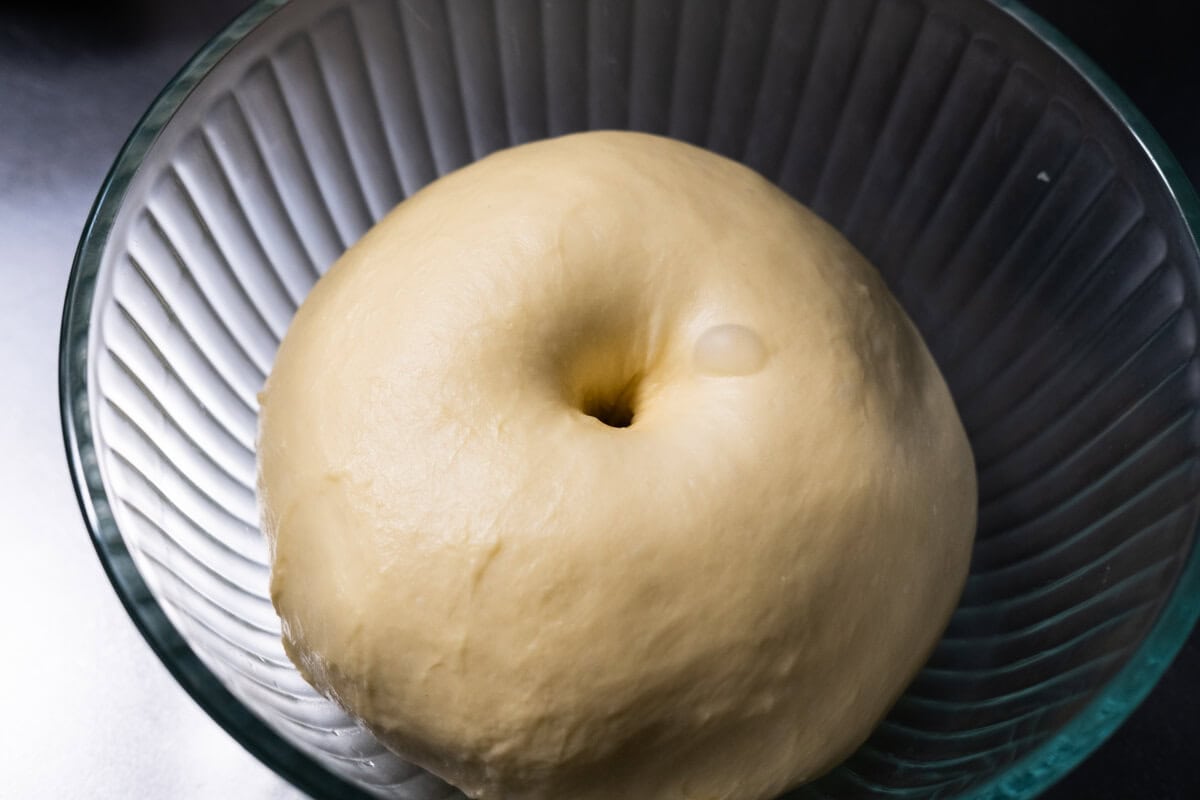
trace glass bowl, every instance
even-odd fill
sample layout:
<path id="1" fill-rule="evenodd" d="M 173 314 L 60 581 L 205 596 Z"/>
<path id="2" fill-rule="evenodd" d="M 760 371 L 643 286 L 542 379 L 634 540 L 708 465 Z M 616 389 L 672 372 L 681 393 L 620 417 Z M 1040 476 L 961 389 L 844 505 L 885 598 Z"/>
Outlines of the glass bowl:
<path id="1" fill-rule="evenodd" d="M 977 457 L 981 505 L 972 574 L 943 642 L 862 750 L 829 775 L 789 798 L 1025 798 L 1034 796 L 1093 750 L 1147 693 L 1189 632 L 1200 610 L 1200 562 L 1194 547 L 1200 474 L 1197 201 L 1172 157 L 1124 96 L 1058 33 L 1016 3 L 980 0 L 448 0 L 269 0 L 255 6 L 202 50 L 154 103 L 125 146 L 101 191 L 80 245 L 66 300 L 61 345 L 61 400 L 66 443 L 81 506 L 102 561 L 132 618 L 178 680 L 214 718 L 266 763 L 316 797 L 440 798 L 457 793 L 387 752 L 352 719 L 311 691 L 285 658 L 267 591 L 268 562 L 254 507 L 256 396 L 292 313 L 319 274 L 396 202 L 439 175 L 508 144 L 588 128 L 633 128 L 693 141 L 751 165 L 835 224 L 877 265 L 922 330 L 951 385 Z"/>

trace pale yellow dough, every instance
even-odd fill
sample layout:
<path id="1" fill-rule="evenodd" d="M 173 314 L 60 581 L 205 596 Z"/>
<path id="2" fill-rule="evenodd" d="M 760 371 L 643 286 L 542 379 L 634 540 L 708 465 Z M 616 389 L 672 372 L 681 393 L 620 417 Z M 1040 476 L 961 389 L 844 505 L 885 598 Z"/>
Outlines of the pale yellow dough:
<path id="1" fill-rule="evenodd" d="M 872 267 L 835 231 L 747 168 L 688 145 L 638 134 L 592 132 L 497 153 L 437 182 L 399 206 L 344 255 L 307 298 L 285 338 L 262 399 L 259 483 L 266 531 L 273 545 L 272 593 L 288 653 L 311 683 L 364 721 L 386 745 L 477 797 L 498 800 L 763 800 L 829 769 L 861 743 L 925 660 L 956 603 L 967 569 L 977 511 L 972 455 L 946 386 L 919 336 Z"/>

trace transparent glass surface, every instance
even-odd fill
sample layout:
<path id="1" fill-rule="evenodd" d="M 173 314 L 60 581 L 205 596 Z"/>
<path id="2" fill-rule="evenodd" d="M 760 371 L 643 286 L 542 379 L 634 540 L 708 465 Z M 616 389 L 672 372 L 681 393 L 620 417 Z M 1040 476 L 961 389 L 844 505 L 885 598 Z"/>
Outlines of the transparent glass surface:
<path id="1" fill-rule="evenodd" d="M 576 130 L 626 128 L 669 134 L 745 162 L 834 223 L 878 266 L 923 332 L 951 385 L 978 461 L 981 506 L 972 573 L 961 603 L 932 659 L 864 747 L 830 775 L 789 798 L 1024 798 L 1034 796 L 1093 749 L 1147 693 L 1190 630 L 1200 609 L 1200 568 L 1195 547 L 1200 461 L 1196 199 L 1168 152 L 1124 97 L 1058 34 L 1015 3 L 954 0 L 486 0 L 297 0 L 260 3 L 198 54 L 149 110 L 114 166 L 81 242 L 64 311 L 61 374 L 64 431 L 82 509 L 112 582 L 144 635 L 186 689 L 228 730 L 267 763 L 317 797 L 375 796 L 423 800 L 458 794 L 387 752 L 351 718 L 310 690 L 285 658 L 267 591 L 268 563 L 254 499 L 256 396 L 292 314 L 318 276 L 387 209 L 439 175 L 507 145 Z"/>

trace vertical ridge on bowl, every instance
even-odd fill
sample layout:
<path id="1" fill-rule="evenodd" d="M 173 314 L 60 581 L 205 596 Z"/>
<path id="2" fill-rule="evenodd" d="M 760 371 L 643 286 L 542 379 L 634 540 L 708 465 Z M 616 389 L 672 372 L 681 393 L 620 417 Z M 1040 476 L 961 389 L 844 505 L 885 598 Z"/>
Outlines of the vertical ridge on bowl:
<path id="1" fill-rule="evenodd" d="M 540 28 L 535 31 L 522 31 L 522 38 L 539 39 L 544 59 L 543 70 L 546 103 L 547 135 L 554 136 L 585 129 L 587 125 L 588 45 L 587 37 L 588 3 L 571 4 L 560 2 L 546 2 L 541 5 Z"/>
<path id="2" fill-rule="evenodd" d="M 728 10 L 721 56 L 718 61 L 720 68 L 714 79 L 712 109 L 709 116 L 705 146 L 709 149 L 740 161 L 756 112 L 760 90 L 747 91 L 747 87 L 758 87 L 767 68 L 772 32 L 777 29 L 777 19 L 783 4 L 777 2 L 734 2 Z"/>
<path id="3" fill-rule="evenodd" d="M 877 2 L 833 3 L 822 19 L 822 31 L 810 65 L 810 73 L 798 106 L 785 153 L 773 180 L 792 195 L 811 200 L 822 175 L 833 160 L 831 150 L 839 125 L 850 109 L 857 109 L 857 98 L 873 99 L 870 92 L 856 92 L 856 81 L 866 78 L 870 68 L 883 66 L 894 41 L 891 37 L 883 37 L 885 44 L 872 48 L 872 33 L 885 23 L 895 25 L 898 32 L 905 27 L 904 16 L 920 15 L 920 7 L 912 3 L 881 3 Z"/>
<path id="4" fill-rule="evenodd" d="M 681 0 L 674 56 L 674 71 L 671 86 L 669 127 L 664 131 L 651 131 L 665 134 L 703 147 L 710 129 L 718 76 L 725 58 L 727 39 L 724 34 L 731 0 Z"/>
<path id="5" fill-rule="evenodd" d="M 615 2 L 589 4 L 587 26 L 590 33 L 585 51 L 588 59 L 588 127 L 595 129 L 624 129 L 628 126 L 630 76 L 632 68 L 631 54 L 634 21 L 632 0 L 620 0 Z"/>
<path id="6" fill-rule="evenodd" d="M 855 83 L 839 113 L 837 123 L 825 148 L 811 195 L 813 208 L 830 221 L 843 221 L 856 200 L 856 191 L 861 190 L 868 165 L 873 162 L 875 148 L 884 140 L 880 135 L 896 104 L 899 88 L 913 78 L 914 70 L 924 71 L 927 52 L 919 48 L 927 38 L 928 17 L 925 9 L 913 4 L 885 3 L 877 7 L 867 36 L 878 37 L 879 42 L 865 41 L 853 74 Z"/>
<path id="7" fill-rule="evenodd" d="M 411 58 L 400 27 L 399 9 L 393 4 L 356 4 L 351 9 L 367 72 L 374 86 L 373 98 L 397 174 L 402 195 L 407 196 L 437 177 L 432 146 L 411 66 Z"/>
<path id="8" fill-rule="evenodd" d="M 331 113 L 339 122 L 338 128 L 361 191 L 365 218 L 368 225 L 383 215 L 403 197 L 395 162 L 389 148 L 379 108 L 378 93 L 367 67 L 367 61 L 356 20 L 350 9 L 342 9 L 325 25 L 313 32 L 309 47 L 325 88 L 324 95 L 331 102 Z M 349 65 L 347 69 L 331 69 L 326 62 Z"/>
<path id="9" fill-rule="evenodd" d="M 346 245 L 326 204 L 292 112 L 287 105 L 273 66 L 269 61 L 263 60 L 256 63 L 235 89 L 222 98 L 236 110 L 238 117 L 246 122 L 246 135 L 256 153 L 262 155 L 266 170 L 258 178 L 273 187 L 272 193 L 283 203 L 290 224 L 299 236 L 307 235 L 305 243 L 318 275 L 344 251 Z M 259 229 L 260 235 L 269 235 L 267 230 Z M 216 127 L 214 118 L 209 128 Z"/>
<path id="10" fill-rule="evenodd" d="M 746 138 L 747 142 L 741 160 L 767 177 L 775 175 L 782 161 L 790 134 L 793 118 L 811 78 L 812 65 L 817 53 L 817 44 L 825 28 L 831 0 L 821 2 L 801 3 L 781 2 L 762 69 L 755 88 L 755 111 Z"/>
<path id="11" fill-rule="evenodd" d="M 466 117 L 473 158 L 477 159 L 507 146 L 510 139 L 507 122 L 506 99 L 499 59 L 497 13 L 494 1 L 485 4 L 488 10 L 481 12 L 468 0 L 453 0 L 444 6 L 450 17 L 449 27 L 451 50 L 455 58 L 456 72 L 459 77 L 459 94 Z"/>
<path id="12" fill-rule="evenodd" d="M 679 3 L 671 0 L 658 3 L 636 2 L 634 6 L 631 63 L 629 128 L 645 132 L 664 132 L 670 124 L 677 47 L 680 9 Z"/>
<path id="13" fill-rule="evenodd" d="M 227 187 L 231 197 L 229 206 L 240 212 L 255 241 L 256 249 L 286 289 L 290 301 L 298 306 L 319 274 L 316 264 L 322 263 L 336 251 L 336 244 L 328 245 L 328 255 L 322 253 L 323 243 L 306 241 L 289 211 L 262 147 L 252 130 L 237 95 L 231 92 L 212 107 L 209 123 L 198 134 L 210 155 L 217 178 Z"/>
<path id="14" fill-rule="evenodd" d="M 462 89 L 454 59 L 452 32 L 448 28 L 449 20 L 445 4 L 436 0 L 416 0 L 399 4 L 401 25 L 429 131 L 429 138 L 433 145 L 438 174 L 443 174 L 466 164 L 473 160 Z"/>
<path id="15" fill-rule="evenodd" d="M 270 73 L 273 88 L 279 93 L 287 118 L 295 121 L 296 134 L 343 248 L 355 242 L 369 228 L 372 221 L 363 182 L 374 180 L 374 174 L 357 172 L 346 136 L 345 125 L 338 117 L 310 34 L 304 33 L 288 38 L 272 61 Z M 326 31 L 342 17 L 332 13 L 318 30 Z"/>
<path id="16" fill-rule="evenodd" d="M 545 95 L 546 91 L 542 37 L 501 35 L 499 31 L 526 30 L 541 30 L 541 5 L 520 0 L 494 0 L 494 19 L 497 30 L 498 52 L 505 108 L 508 140 L 514 142 L 535 140 L 544 137 L 547 123 Z"/>
<path id="17" fill-rule="evenodd" d="M 1200 377 L 1196 348 L 1197 252 L 1170 192 L 1150 169 L 1140 143 L 1104 99 L 1014 19 L 988 3 L 959 0 L 450 0 L 294 0 L 253 28 L 195 88 L 150 146 L 107 225 L 91 307 L 86 367 L 87 411 L 78 420 L 96 455 L 95 503 L 107 501 L 146 590 L 218 682 L 300 753 L 365 793 L 413 800 L 459 795 L 386 751 L 362 726 L 305 684 L 283 653 L 268 591 L 268 556 L 254 508 L 256 397 L 292 313 L 320 274 L 382 214 L 438 176 L 509 144 L 589 128 L 627 128 L 676 136 L 741 160 L 816 209 L 873 260 L 925 335 L 952 388 L 976 455 L 981 502 L 976 553 L 961 604 L 930 662 L 866 744 L 843 767 L 789 797 L 1018 798 L 1021 783 L 996 783 L 1103 696 L 1103 685 L 1127 665 L 1161 612 L 1193 547 L 1197 513 Z"/>

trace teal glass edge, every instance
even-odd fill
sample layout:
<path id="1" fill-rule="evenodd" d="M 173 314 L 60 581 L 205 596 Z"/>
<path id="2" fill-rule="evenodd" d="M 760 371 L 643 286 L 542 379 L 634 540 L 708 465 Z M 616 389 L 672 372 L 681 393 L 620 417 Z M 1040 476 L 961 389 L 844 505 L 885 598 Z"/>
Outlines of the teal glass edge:
<path id="1" fill-rule="evenodd" d="M 313 796 L 366 800 L 371 796 L 322 768 L 264 724 L 220 683 L 183 639 L 154 598 L 138 570 L 115 524 L 99 471 L 89 415 L 87 360 L 88 337 L 96 283 L 106 242 L 133 175 L 166 125 L 199 82 L 235 45 L 289 0 L 259 0 L 202 47 L 178 72 L 155 99 L 128 137 L 107 175 L 87 219 L 69 277 L 60 332 L 59 373 L 60 415 L 69 468 L 77 500 L 101 563 L 120 600 L 140 633 L 180 685 L 218 724 L 255 757 L 298 788 Z"/>
<path id="2" fill-rule="evenodd" d="M 251 753 L 293 784 L 312 795 L 365 800 L 370 796 L 317 765 L 271 730 L 228 692 L 188 646 L 155 601 L 132 560 L 113 519 L 97 465 L 88 412 L 87 383 L 87 345 L 95 283 L 107 237 L 131 179 L 146 152 L 193 89 L 231 48 L 289 0 L 260 0 L 199 50 L 159 94 L 125 143 L 108 174 L 89 215 L 69 276 L 60 335 L 59 382 L 61 422 L 72 480 L 83 516 L 106 573 L 139 631 L 170 672 L 205 711 Z M 1036 796 L 1065 775 L 1110 736 L 1147 695 L 1177 653 L 1200 616 L 1200 548 L 1193 546 L 1171 598 L 1143 643 L 1105 690 L 1054 737 L 991 781 L 963 796 L 972 800 L 1025 800 Z M 1155 130 L 1110 78 L 1058 30 L 1016 0 L 988 0 L 1043 40 L 1093 87 L 1131 131 L 1164 180 L 1200 249 L 1200 201 L 1187 177 Z"/>
<path id="3" fill-rule="evenodd" d="M 1198 530 L 1173 592 L 1147 636 L 1125 665 L 1094 700 L 1061 729 L 1055 737 L 1036 748 L 1002 773 L 964 796 L 964 800 L 1024 800 L 1038 796 L 1084 760 L 1108 738 L 1146 698 L 1184 644 L 1200 616 L 1200 549 L 1197 545 Z M 1041 39 L 1087 81 L 1133 135 L 1162 178 L 1184 220 L 1195 246 L 1200 250 L 1200 200 L 1186 174 L 1155 129 L 1114 81 L 1094 62 L 1054 26 L 1016 0 L 988 0 Z"/>

